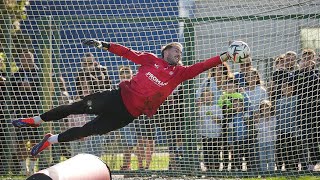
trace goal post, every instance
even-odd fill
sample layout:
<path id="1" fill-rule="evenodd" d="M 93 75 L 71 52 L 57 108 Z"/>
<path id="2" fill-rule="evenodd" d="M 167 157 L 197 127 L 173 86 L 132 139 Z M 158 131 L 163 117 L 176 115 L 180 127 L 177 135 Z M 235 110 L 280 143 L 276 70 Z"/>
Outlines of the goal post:
<path id="1" fill-rule="evenodd" d="M 0 175 L 9 175 L 18 176 L 45 168 L 51 163 L 55 164 L 81 153 L 88 153 L 99 157 L 107 163 L 111 169 L 112 174 L 147 177 L 153 175 L 161 177 L 174 176 L 179 178 L 201 176 L 229 178 L 267 176 L 290 176 L 303 175 L 318 176 L 320 157 L 317 122 L 319 114 L 317 88 L 317 78 L 308 83 L 301 79 L 306 75 L 300 73 L 305 71 L 302 58 L 303 50 L 314 49 L 315 56 L 307 70 L 315 74 L 308 79 L 318 76 L 320 45 L 320 2 L 316 0 L 262 0 L 258 1 L 246 0 L 236 0 L 229 4 L 222 0 L 129 0 L 113 1 L 91 0 L 0 0 L 0 51 L 3 63 L 0 67 L 0 72 L 7 80 L 0 85 L 5 88 L 1 105 L 0 160 Z M 116 88 L 121 80 L 121 68 L 130 67 L 134 73 L 138 72 L 139 66 L 123 58 L 96 48 L 84 47 L 81 42 L 85 38 L 89 38 L 122 44 L 134 50 L 150 52 L 160 57 L 162 46 L 175 41 L 183 44 L 183 64 L 188 66 L 219 54 L 227 50 L 230 41 L 242 40 L 248 43 L 252 52 L 252 69 L 243 70 L 246 64 L 239 65 L 228 61 L 232 74 L 219 72 L 214 68 L 180 85 L 161 107 L 153 118 L 140 117 L 127 127 L 104 135 L 88 137 L 82 140 L 57 145 L 53 145 L 52 149 L 45 150 L 32 166 L 34 159 L 19 154 L 29 153 L 30 146 L 47 132 L 58 133 L 75 126 L 81 126 L 93 119 L 94 115 L 80 115 L 70 116 L 56 122 L 44 123 L 39 132 L 30 129 L 22 139 L 20 130 L 14 129 L 10 121 L 21 116 L 33 116 L 35 111 L 41 113 L 59 105 L 76 101 L 86 95 L 106 89 L 105 81 L 96 81 L 104 87 L 92 83 L 89 77 L 102 75 L 110 78 L 111 88 Z M 17 71 L 13 64 L 23 65 L 21 57 L 26 51 L 30 51 L 39 70 L 30 75 L 28 70 Z M 259 108 L 262 100 L 270 100 L 274 121 L 264 122 Z M 291 58 L 280 55 L 292 51 L 297 54 L 295 64 L 284 72 L 275 65 Z M 248 96 L 250 107 L 243 112 L 236 113 L 232 106 L 234 101 L 243 101 Z M 262 90 L 248 82 L 253 73 L 258 73 L 263 85 Z M 301 89 L 298 96 L 282 89 L 295 84 Z M 16 83 L 32 83 L 34 95 L 22 87 L 17 87 Z M 229 96 L 229 84 L 235 82 L 238 89 Z M 41 86 L 37 88 L 33 81 L 38 75 Z M 307 92 L 311 85 L 315 86 L 310 97 Z M 92 65 L 95 70 L 91 72 L 87 70 Z M 238 93 L 237 99 L 233 93 Z"/>

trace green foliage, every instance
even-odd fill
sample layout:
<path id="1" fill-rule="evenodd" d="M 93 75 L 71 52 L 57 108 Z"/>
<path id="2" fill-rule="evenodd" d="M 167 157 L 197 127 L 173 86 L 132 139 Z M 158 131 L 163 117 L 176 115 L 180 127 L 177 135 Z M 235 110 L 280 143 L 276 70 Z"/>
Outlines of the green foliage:
<path id="1" fill-rule="evenodd" d="M 27 17 L 26 10 L 26 6 L 30 5 L 28 0 L 15 1 L 17 0 L 1 0 L 0 3 L 1 16 L 6 16 L 11 19 L 11 25 L 13 25 L 12 31 L 19 31 L 20 29 L 20 21 L 26 19 Z M 4 20 L 4 18 L 0 18 L 3 20 Z M 5 24 L 7 23 L 2 23 Z"/>
<path id="2" fill-rule="evenodd" d="M 18 53 L 25 49 L 29 49 L 28 47 L 31 43 L 30 37 L 21 33 L 20 23 L 27 18 L 26 9 L 29 4 L 29 0 L 0 0 L 0 52 L 3 59 L 6 67 L 10 67 L 10 69 L 7 68 L 6 71 L 10 70 L 14 72 L 17 68 L 13 60 L 13 58 L 17 57 Z"/>
<path id="3" fill-rule="evenodd" d="M 5 54 L 6 53 L 0 52 L 0 60 L 4 62 L 4 64 L 3 62 L 1 67 L 0 65 L 0 71 L 5 72 L 7 71 L 7 65 L 5 64 L 9 64 L 7 62 L 7 58 Z M 19 68 L 18 67 L 16 63 L 17 62 L 12 61 L 10 62 L 9 63 L 10 70 L 9 72 L 13 73 L 17 72 Z"/>

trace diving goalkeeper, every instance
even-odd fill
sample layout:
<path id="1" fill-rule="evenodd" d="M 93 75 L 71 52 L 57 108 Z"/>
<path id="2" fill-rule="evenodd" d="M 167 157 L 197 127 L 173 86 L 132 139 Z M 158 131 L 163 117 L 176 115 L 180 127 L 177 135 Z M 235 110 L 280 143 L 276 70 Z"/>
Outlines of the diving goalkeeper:
<path id="1" fill-rule="evenodd" d="M 88 46 L 93 46 L 110 52 L 123 57 L 141 66 L 138 73 L 130 80 L 121 82 L 118 89 L 99 92 L 89 95 L 78 101 L 71 104 L 58 106 L 38 116 L 15 120 L 11 123 L 16 127 L 37 127 L 43 122 L 59 120 L 73 114 L 94 114 L 98 116 L 81 127 L 73 127 L 59 134 L 54 135 L 49 133 L 44 136 L 43 140 L 32 148 L 31 155 L 35 156 L 52 144 L 63 142 L 67 142 L 93 135 L 101 135 L 125 126 L 130 123 L 140 115 L 144 114 L 150 117 L 155 114 L 158 108 L 178 85 L 184 81 L 192 78 L 205 71 L 230 59 L 230 54 L 227 52 L 190 66 L 182 66 L 182 52 L 183 48 L 181 44 L 176 42 L 170 43 L 163 47 L 161 52 L 162 58 L 157 57 L 151 53 L 136 51 L 115 43 L 110 43 L 99 41 L 92 39 L 85 39 L 82 43 Z"/>

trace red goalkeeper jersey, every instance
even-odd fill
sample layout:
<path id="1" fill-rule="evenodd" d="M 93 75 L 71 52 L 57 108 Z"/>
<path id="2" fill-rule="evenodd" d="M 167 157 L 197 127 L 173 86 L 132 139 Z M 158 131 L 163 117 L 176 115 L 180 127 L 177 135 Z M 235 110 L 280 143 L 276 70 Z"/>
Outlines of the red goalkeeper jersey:
<path id="1" fill-rule="evenodd" d="M 159 107 L 179 84 L 186 80 L 190 79 L 207 70 L 222 63 L 221 62 L 220 57 L 216 56 L 190 66 L 180 66 L 182 65 L 173 66 L 169 64 L 164 60 L 151 53 L 135 51 L 119 44 L 111 43 L 109 49 L 110 52 L 123 57 L 137 64 L 141 65 L 136 75 L 130 80 L 121 82 L 119 85 L 121 89 L 121 95 L 124 103 L 129 113 L 135 117 L 144 114 L 150 117 L 155 114 Z"/>

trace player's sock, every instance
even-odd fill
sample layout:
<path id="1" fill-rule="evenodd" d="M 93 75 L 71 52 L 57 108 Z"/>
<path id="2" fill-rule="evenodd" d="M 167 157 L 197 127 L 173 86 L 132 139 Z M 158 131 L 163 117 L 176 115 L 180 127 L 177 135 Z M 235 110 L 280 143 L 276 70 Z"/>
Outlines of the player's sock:
<path id="1" fill-rule="evenodd" d="M 34 173 L 34 169 L 36 161 L 30 160 L 29 161 L 29 167 L 28 165 L 29 169 L 29 171 L 32 175 Z"/>
<path id="2" fill-rule="evenodd" d="M 58 138 L 59 134 L 55 134 L 57 135 L 53 135 L 48 138 L 48 142 L 51 144 L 59 143 L 58 140 Z"/>
<path id="3" fill-rule="evenodd" d="M 36 124 L 41 124 L 43 121 L 40 116 L 35 116 L 36 117 L 33 117 L 35 125 Z"/>

